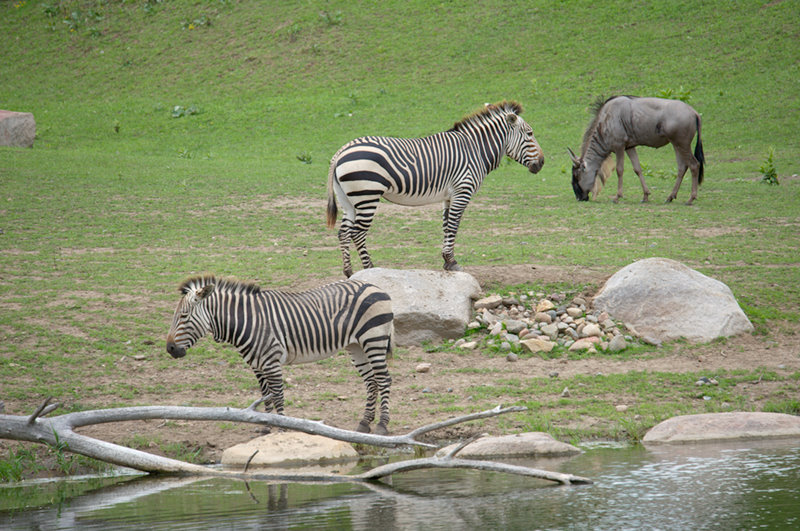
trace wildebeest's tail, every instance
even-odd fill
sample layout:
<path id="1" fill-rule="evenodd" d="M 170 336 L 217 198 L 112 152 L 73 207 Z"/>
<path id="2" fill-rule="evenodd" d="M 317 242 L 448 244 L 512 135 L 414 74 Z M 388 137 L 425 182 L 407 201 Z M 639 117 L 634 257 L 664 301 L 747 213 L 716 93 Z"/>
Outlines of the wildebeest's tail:
<path id="1" fill-rule="evenodd" d="M 328 192 L 327 215 L 327 228 L 332 228 L 336 225 L 338 211 L 335 198 L 334 189 L 334 183 L 336 162 L 339 154 L 339 152 L 337 152 L 332 159 L 329 169 L 328 180 Z"/>
<path id="2" fill-rule="evenodd" d="M 704 156 L 701 138 L 701 120 L 699 115 L 696 115 L 697 136 L 696 147 L 695 145 L 694 155 L 699 163 L 699 172 L 698 183 L 702 183 L 704 175 Z"/>

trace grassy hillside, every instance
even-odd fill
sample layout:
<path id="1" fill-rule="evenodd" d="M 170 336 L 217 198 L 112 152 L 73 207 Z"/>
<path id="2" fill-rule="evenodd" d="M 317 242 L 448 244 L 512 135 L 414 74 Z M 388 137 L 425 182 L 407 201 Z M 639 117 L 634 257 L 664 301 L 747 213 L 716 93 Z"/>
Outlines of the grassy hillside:
<path id="1" fill-rule="evenodd" d="M 535 176 L 511 162 L 490 175 L 465 214 L 455 250 L 464 266 L 530 263 L 599 268 L 610 273 L 641 257 L 664 256 L 679 260 L 729 284 L 762 334 L 800 319 L 800 179 L 800 100 L 799 1 L 755 2 L 531 2 L 389 1 L 373 3 L 326 1 L 283 2 L 233 1 L 0 1 L 0 33 L 4 40 L 0 70 L 0 108 L 35 113 L 38 135 L 34 149 L 0 148 L 0 378 L 7 405 L 30 407 L 48 393 L 87 400 L 73 380 L 89 381 L 96 396 L 134 397 L 137 385 L 113 363 L 122 355 L 143 352 L 154 365 L 166 364 L 162 342 L 176 298 L 174 288 L 187 274 L 208 271 L 256 280 L 271 286 L 290 287 L 340 275 L 341 263 L 335 233 L 323 227 L 328 160 L 340 145 L 361 134 L 417 136 L 439 132 L 488 101 L 520 100 L 546 156 L 545 168 Z M 595 97 L 619 93 L 643 95 L 680 94 L 702 114 L 707 176 L 694 207 L 683 206 L 690 186 L 686 181 L 676 204 L 661 204 L 673 185 L 675 165 L 671 148 L 640 150 L 654 203 L 641 206 L 638 182 L 626 162 L 626 198 L 615 206 L 606 190 L 597 202 L 577 204 L 570 188 L 567 146 L 577 149 Z M 391 267 L 441 268 L 439 207 L 412 209 L 380 209 L 368 239 L 376 264 Z M 759 167 L 772 146 L 781 186 L 762 185 Z M 217 345 L 198 346 L 198 358 L 222 355 Z"/>

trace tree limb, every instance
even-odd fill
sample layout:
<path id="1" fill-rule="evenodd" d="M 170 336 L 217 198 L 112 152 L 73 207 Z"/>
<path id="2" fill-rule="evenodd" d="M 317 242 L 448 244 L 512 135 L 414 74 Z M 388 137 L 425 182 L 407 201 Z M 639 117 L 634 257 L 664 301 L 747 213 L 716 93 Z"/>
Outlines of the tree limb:
<path id="1" fill-rule="evenodd" d="M 457 459 L 452 457 L 471 441 L 462 444 L 443 458 L 425 458 L 384 465 L 359 475 L 349 476 L 331 474 L 317 475 L 275 475 L 259 473 L 248 473 L 246 464 L 243 473 L 210 468 L 155 455 L 85 436 L 74 431 L 78 427 L 111 422 L 158 419 L 247 422 L 309 433 L 352 443 L 386 447 L 410 445 L 431 448 L 437 446 L 419 441 L 415 437 L 437 429 L 463 422 L 495 416 L 511 412 L 524 411 L 524 407 L 497 408 L 424 426 L 403 435 L 387 436 L 355 432 L 328 426 L 321 422 L 255 411 L 258 401 L 245 409 L 218 407 L 145 406 L 74 412 L 47 418 L 43 416 L 58 408 L 59 404 L 52 404 L 49 398 L 29 417 L 0 414 L 0 438 L 41 443 L 50 445 L 63 444 L 71 452 L 113 464 L 147 472 L 273 480 L 346 482 L 375 480 L 393 473 L 422 468 L 468 468 L 513 473 L 569 484 L 591 482 L 585 478 L 494 462 Z"/>
<path id="2" fill-rule="evenodd" d="M 391 463 L 374 468 L 355 477 L 367 480 L 375 480 L 395 473 L 427 468 L 454 468 L 471 469 L 515 474 L 558 482 L 564 485 L 583 484 L 593 483 L 590 479 L 582 477 L 498 462 L 455 458 L 447 456 L 441 457 L 418 458 L 411 460 Z"/>

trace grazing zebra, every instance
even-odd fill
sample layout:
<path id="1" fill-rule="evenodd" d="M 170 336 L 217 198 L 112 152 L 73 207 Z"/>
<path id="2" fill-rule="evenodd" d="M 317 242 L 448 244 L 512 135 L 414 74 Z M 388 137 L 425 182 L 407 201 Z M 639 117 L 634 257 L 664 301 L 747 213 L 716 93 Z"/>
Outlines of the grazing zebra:
<path id="1" fill-rule="evenodd" d="M 366 235 L 381 197 L 396 204 L 415 206 L 442 201 L 444 238 L 442 252 L 445 270 L 460 270 L 454 256 L 454 241 L 463 212 L 487 174 L 498 167 L 505 154 L 537 174 L 544 162 L 544 157 L 529 125 L 519 116 L 523 110 L 519 103 L 505 101 L 489 105 L 456 123 L 452 129 L 423 138 L 408 139 L 370 136 L 356 139 L 340 148 L 331 161 L 328 179 L 327 225 L 333 229 L 337 218 L 337 200 L 344 211 L 338 236 L 343 257 L 343 271 L 347 277 L 351 276 L 350 241 L 354 244 L 365 269 L 374 266 L 365 245 Z"/>
<path id="2" fill-rule="evenodd" d="M 369 433 L 379 395 L 381 411 L 376 433 L 386 434 L 389 420 L 389 395 L 391 380 L 385 359 L 390 352 L 393 332 L 393 315 L 389 295 L 370 284 L 353 280 L 340 281 L 307 291 L 295 293 L 260 289 L 257 285 L 211 276 L 198 276 L 186 280 L 178 289 L 183 295 L 176 309 L 167 339 L 166 350 L 174 358 L 181 358 L 201 337 L 211 332 L 215 341 L 229 343 L 237 349 L 256 374 L 263 397 L 271 396 L 266 403 L 267 412 L 274 406 L 278 414 L 283 414 L 284 407 L 282 365 L 311 362 L 327 358 L 346 347 L 367 388 L 367 402 L 364 415 L 356 430 Z"/>

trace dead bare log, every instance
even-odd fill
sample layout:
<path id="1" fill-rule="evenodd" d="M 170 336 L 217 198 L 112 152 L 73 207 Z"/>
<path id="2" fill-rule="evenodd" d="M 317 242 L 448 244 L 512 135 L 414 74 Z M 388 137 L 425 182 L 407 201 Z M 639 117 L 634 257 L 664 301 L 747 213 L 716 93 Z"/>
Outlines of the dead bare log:
<path id="1" fill-rule="evenodd" d="M 419 441 L 415 438 L 430 431 L 462 422 L 526 410 L 522 407 L 497 408 L 424 426 L 403 435 L 387 436 L 355 432 L 328 426 L 321 422 L 255 411 L 258 401 L 245 409 L 211 407 L 145 406 L 74 412 L 48 418 L 44 417 L 60 406 L 49 398 L 29 417 L 0 414 L 0 439 L 7 439 L 34 442 L 53 446 L 63 445 L 71 452 L 116 465 L 151 473 L 233 477 L 247 479 L 342 482 L 374 480 L 398 472 L 423 468 L 469 468 L 505 472 L 542 478 L 566 484 L 591 482 L 585 478 L 498 463 L 458 459 L 451 457 L 464 446 L 464 443 L 444 458 L 424 458 L 378 467 L 363 474 L 351 476 L 333 475 L 272 475 L 260 473 L 237 472 L 216 469 L 159 456 L 118 445 L 76 433 L 75 429 L 83 426 L 113 422 L 157 419 L 245 422 L 304 432 L 348 442 L 382 447 L 415 446 L 426 448 L 437 448 L 433 445 Z"/>

